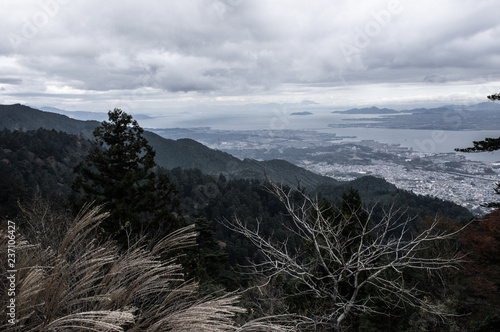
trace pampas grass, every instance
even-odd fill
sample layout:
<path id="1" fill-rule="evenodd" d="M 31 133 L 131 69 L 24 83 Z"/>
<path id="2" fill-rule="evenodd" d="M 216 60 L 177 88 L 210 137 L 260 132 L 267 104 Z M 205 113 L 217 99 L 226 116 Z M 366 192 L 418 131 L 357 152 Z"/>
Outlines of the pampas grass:
<path id="1" fill-rule="evenodd" d="M 175 258 L 164 259 L 168 254 L 180 249 L 195 245 L 196 237 L 192 226 L 180 229 L 151 245 L 139 241 L 123 252 L 111 241 L 98 241 L 97 233 L 100 223 L 108 216 L 97 207 L 85 206 L 74 220 L 52 212 L 38 201 L 33 207 L 24 209 L 24 219 L 18 229 L 16 252 L 16 323 L 12 326 L 4 313 L 0 319 L 0 330 L 5 331 L 146 331 L 170 331 L 174 332 L 189 331 L 292 331 L 288 326 L 262 322 L 248 323 L 241 327 L 235 325 L 235 316 L 247 311 L 237 306 L 238 297 L 234 295 L 210 298 L 199 298 L 196 283 L 184 280 L 182 267 Z M 0 230 L 0 248 L 7 248 L 7 234 Z M 7 292 L 6 281 L 4 277 L 0 284 L 2 299 Z M 7 262 L 6 249 L 0 251 L 0 261 Z"/>

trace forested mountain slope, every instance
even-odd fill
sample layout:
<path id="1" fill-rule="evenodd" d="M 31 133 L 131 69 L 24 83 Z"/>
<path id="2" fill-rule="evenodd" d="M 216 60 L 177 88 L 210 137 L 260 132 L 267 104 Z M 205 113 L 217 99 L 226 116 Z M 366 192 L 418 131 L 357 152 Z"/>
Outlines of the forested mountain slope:
<path id="1" fill-rule="evenodd" d="M 42 111 L 26 106 L 19 104 L 15 104 L 13 105 L 0 105 L 0 129 L 21 130 L 21 131 L 34 130 L 41 128 L 65 132 L 71 134 L 80 134 L 86 138 L 90 138 L 95 127 L 99 125 L 99 121 L 83 121 L 75 120 L 64 115 Z"/>
<path id="2" fill-rule="evenodd" d="M 455 204 L 434 198 L 420 196 L 398 189 L 383 179 L 367 176 L 350 182 L 320 181 L 321 177 L 309 177 L 310 173 L 298 167 L 279 160 L 260 162 L 246 159 L 242 161 L 226 153 L 209 149 L 198 143 L 190 140 L 166 141 L 170 144 L 168 154 L 178 154 L 179 164 L 172 164 L 164 171 L 176 185 L 186 213 L 202 217 L 221 217 L 209 207 L 213 204 L 221 211 L 233 211 L 222 216 L 229 218 L 236 207 L 248 204 L 252 206 L 264 196 L 255 193 L 262 190 L 264 174 L 291 187 L 297 186 L 308 187 L 307 191 L 338 202 L 343 194 L 351 188 L 358 190 L 366 204 L 399 202 L 397 204 L 410 206 L 415 214 L 424 215 L 446 215 L 450 217 L 463 220 L 472 217 L 468 210 Z M 13 214 L 16 209 L 18 199 L 22 201 L 31 198 L 34 193 L 39 193 L 52 199 L 63 200 L 71 191 L 71 185 L 74 179 L 73 168 L 84 159 L 91 146 L 91 142 L 78 136 L 52 130 L 41 129 L 25 132 L 5 130 L 0 130 L 0 197 L 3 203 L 2 215 Z M 240 183 L 237 187 L 244 190 L 235 190 L 231 189 L 226 201 L 235 201 L 235 207 L 226 206 L 222 210 L 219 204 L 227 204 L 218 201 L 232 183 Z M 247 210 L 247 215 L 257 218 L 262 209 L 256 206 L 255 211 Z M 204 173 L 198 166 L 202 163 L 209 165 L 212 172 Z M 317 180 L 316 185 L 310 179 Z M 247 188 L 254 188 L 248 193 Z M 184 153 L 190 149 L 194 151 Z M 196 161 L 198 155 L 200 160 Z"/>
<path id="3" fill-rule="evenodd" d="M 285 161 L 269 161 L 263 162 L 247 159 L 243 161 L 227 153 L 211 149 L 191 139 L 169 140 L 146 130 L 145 135 L 150 145 L 157 151 L 155 160 L 158 165 L 167 169 L 172 169 L 176 167 L 200 169 L 204 173 L 217 175 L 222 173 L 229 178 L 256 178 L 263 179 L 267 177 L 275 181 L 288 183 L 296 185 L 299 181 L 304 186 L 313 187 L 322 183 L 333 183 L 337 182 L 329 177 L 325 177 L 303 169 Z M 75 134 L 87 138 L 91 138 L 93 129 L 100 124 L 96 121 L 84 121 L 72 119 L 64 115 L 41 111 L 18 104 L 13 105 L 0 105 L 0 129 L 21 130 L 21 131 L 34 130 L 41 128 Z"/>
<path id="4" fill-rule="evenodd" d="M 276 239 L 280 243 L 286 243 L 291 252 L 297 252 L 303 248 L 307 254 L 307 243 L 290 229 L 291 221 L 287 210 L 263 180 L 264 174 L 291 187 L 301 185 L 301 191 L 312 197 L 324 198 L 338 206 L 342 206 L 344 194 L 354 189 L 358 192 L 363 205 L 371 213 L 370 220 L 376 222 L 385 218 L 387 209 L 398 210 L 395 221 L 411 218 L 408 229 L 416 231 L 430 221 L 443 220 L 439 227 L 458 227 L 473 217 L 468 210 L 455 204 L 430 197 L 420 196 L 397 188 L 383 179 L 369 176 L 345 183 L 315 175 L 285 161 L 277 160 L 262 162 L 247 159 L 241 160 L 221 151 L 213 150 L 191 139 L 167 140 L 148 132 L 146 138 L 156 150 L 159 163 L 167 166 L 156 168 L 158 172 L 167 176 L 177 189 L 175 194 L 181 206 L 175 216 L 194 225 L 199 235 L 197 249 L 188 250 L 181 262 L 188 278 L 200 281 L 207 293 L 223 288 L 230 291 L 248 288 L 258 281 L 248 274 L 239 273 L 244 265 L 250 261 L 259 262 L 264 257 L 246 237 L 237 234 L 225 225 L 225 221 L 237 219 L 248 225 L 255 225 L 257 220 L 261 222 L 264 237 Z M 18 128 L 0 130 L 0 218 L 15 218 L 19 201 L 24 207 L 32 202 L 34 194 L 38 194 L 59 207 L 69 210 L 67 203 L 74 177 L 73 167 L 84 159 L 93 143 L 82 136 L 51 129 L 28 130 L 28 125 L 12 111 L 2 113 L 0 108 L 0 119 L 8 119 L 5 123 L 17 124 Z M 457 292 L 445 303 L 452 313 L 468 315 L 476 303 L 487 303 L 481 298 L 468 295 L 478 270 L 472 265 L 470 275 L 435 275 L 403 271 L 406 279 L 413 285 L 424 285 L 424 291 L 437 302 L 449 297 L 450 290 L 442 286 L 442 282 Z M 295 281 L 277 278 L 273 290 L 280 293 L 277 300 L 296 311 L 309 304 L 304 297 L 286 297 L 296 291 Z M 396 311 L 390 318 L 404 326 L 408 322 L 423 321 L 418 310 Z M 359 317 L 359 324 L 378 324 L 379 329 L 365 328 L 369 331 L 388 331 L 387 326 L 395 326 L 393 321 L 377 320 L 370 316 Z M 427 247 L 424 254 L 457 250 L 458 242 L 451 242 L 442 247 Z M 25 120 L 31 126 L 41 123 L 50 128 L 50 122 L 35 110 L 36 121 Z M 250 294 L 244 299 L 250 308 L 258 308 L 259 301 Z M 477 237 L 469 239 L 473 246 L 486 229 L 478 229 Z M 297 190 L 290 195 L 291 200 L 299 202 L 300 194 Z M 82 122 L 71 123 L 66 125 L 78 131 Z M 475 319 L 479 321 L 490 312 L 478 312 Z M 54 116 L 54 122 L 69 120 Z M 439 324 L 429 319 L 421 324 Z M 21 229 L 27 229 L 26 225 L 20 223 Z M 480 291 L 486 291 L 486 287 L 479 287 Z M 261 314 L 271 314 L 264 310 Z"/>
<path id="5" fill-rule="evenodd" d="M 17 105 L 0 105 L 0 129 L 3 129 L 0 144 L 2 176 L 4 184 L 11 183 L 0 194 L 7 200 L 11 200 L 15 197 L 25 197 L 28 193 L 32 194 L 35 190 L 64 194 L 71 192 L 70 186 L 73 179 L 72 168 L 83 160 L 91 145 L 90 141 L 85 139 L 100 122 L 94 121 L 85 121 L 75 120 L 63 115 L 40 111 L 26 106 Z M 348 182 L 340 182 L 328 177 L 321 176 L 282 160 L 258 161 L 250 159 L 241 160 L 227 153 L 209 148 L 191 139 L 180 139 L 176 140 L 166 139 L 154 133 L 146 131 L 145 136 L 156 151 L 156 161 L 159 166 L 168 170 L 179 168 L 183 170 L 196 169 L 201 172 L 197 183 L 191 184 L 195 186 L 218 182 L 214 180 L 206 180 L 206 176 L 213 175 L 215 180 L 221 175 L 228 180 L 235 179 L 256 179 L 263 180 L 267 177 L 272 180 L 292 187 L 299 186 L 307 188 L 333 200 L 338 199 L 351 187 L 358 190 L 366 202 L 392 201 L 394 197 L 404 195 L 403 201 L 410 202 L 414 206 L 424 198 L 407 192 L 397 190 L 395 186 L 382 179 L 368 177 Z M 455 211 L 450 214 L 464 220 L 471 216 L 467 210 L 451 203 L 432 198 L 426 198 L 426 205 L 434 205 L 429 211 Z M 19 188 L 15 196 L 9 191 L 16 187 Z M 187 184 L 177 181 L 182 188 Z M 190 195 L 190 188 L 185 193 L 186 197 Z M 415 210 L 425 209 L 421 206 Z"/>
<path id="6" fill-rule="evenodd" d="M 33 194 L 40 194 L 58 203 L 63 202 L 71 192 L 71 185 L 74 179 L 73 168 L 84 159 L 91 145 L 89 141 L 78 136 L 52 130 L 40 129 L 23 132 L 4 129 L 0 131 L 0 200 L 2 204 L 0 208 L 0 215 L 13 215 L 17 210 L 17 201 L 23 202 L 32 198 Z"/>

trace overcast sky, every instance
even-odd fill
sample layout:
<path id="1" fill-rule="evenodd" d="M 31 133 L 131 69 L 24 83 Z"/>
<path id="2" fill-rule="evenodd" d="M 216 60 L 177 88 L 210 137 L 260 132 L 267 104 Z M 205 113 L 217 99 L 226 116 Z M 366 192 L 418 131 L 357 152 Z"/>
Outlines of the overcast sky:
<path id="1" fill-rule="evenodd" d="M 353 106 L 415 105 L 425 103 L 459 104 L 486 101 L 485 95 L 500 91 L 500 2 L 496 0 L 310 0 L 143 0 L 139 1 L 119 0 L 98 1 L 90 0 L 1 0 L 0 5 L 0 104 L 19 103 L 40 106 L 52 106 L 70 110 L 106 111 L 115 107 L 151 110 L 188 105 L 204 105 L 315 101 L 322 104 L 342 107 Z"/>

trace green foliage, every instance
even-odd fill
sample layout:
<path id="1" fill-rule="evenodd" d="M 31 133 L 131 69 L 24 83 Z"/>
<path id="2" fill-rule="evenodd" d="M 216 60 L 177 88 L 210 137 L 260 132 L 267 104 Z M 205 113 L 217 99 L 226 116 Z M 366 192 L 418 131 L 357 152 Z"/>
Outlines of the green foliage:
<path id="1" fill-rule="evenodd" d="M 227 251 L 224 250 L 226 245 L 224 242 L 216 240 L 215 233 L 212 229 L 211 222 L 204 218 L 197 218 L 194 223 L 195 227 L 194 230 L 197 234 L 197 246 L 185 251 L 181 261 L 186 270 L 187 278 L 196 280 L 201 286 L 203 292 L 210 293 L 219 288 L 223 288 L 223 285 L 227 283 L 227 274 L 225 268 L 228 257 Z"/>
<path id="2" fill-rule="evenodd" d="M 321 182 L 322 177 L 311 177 L 312 182 L 287 163 L 276 161 L 261 163 L 249 160 L 241 161 L 227 154 L 215 152 L 192 140 L 170 141 L 144 132 L 132 118 L 118 112 L 114 118 L 99 130 L 94 145 L 81 137 L 52 130 L 39 129 L 30 131 L 10 130 L 0 131 L 0 216 L 14 216 L 17 212 L 17 201 L 28 201 L 37 192 L 49 198 L 57 205 L 67 197 L 74 179 L 73 167 L 81 162 L 91 148 L 93 157 L 77 169 L 95 174 L 96 182 L 87 182 L 79 172 L 82 186 L 85 182 L 90 193 L 82 198 L 108 203 L 107 209 L 116 208 L 118 219 L 110 218 L 105 230 L 119 232 L 122 236 L 149 228 L 154 232 L 167 232 L 180 222 L 171 212 L 182 211 L 185 220 L 192 220 L 199 234 L 198 247 L 185 252 L 186 275 L 201 282 L 205 293 L 224 287 L 231 290 L 242 289 L 258 282 L 251 276 L 240 273 L 249 260 L 257 262 L 263 258 L 246 238 L 235 234 L 220 224 L 219 220 L 237 217 L 252 226 L 257 218 L 261 220 L 265 236 L 287 243 L 291 253 L 300 251 L 307 260 L 307 246 L 289 231 L 290 220 L 280 203 L 255 176 L 278 175 L 288 184 L 299 173 L 300 184 L 308 187 Z M 460 325 L 467 326 L 469 331 L 490 331 L 498 319 L 498 257 L 496 228 L 492 230 L 492 224 L 478 224 L 469 230 L 470 241 L 462 243 L 463 251 L 470 251 L 465 269 L 454 274 L 437 274 L 405 272 L 405 277 L 409 285 L 424 285 L 426 296 L 462 316 L 455 319 Z M 412 226 L 416 229 L 425 219 L 426 215 L 462 220 L 468 220 L 472 214 L 457 205 L 430 197 L 419 196 L 398 189 L 383 179 L 364 177 L 348 183 L 325 182 L 312 192 L 324 198 L 321 211 L 332 219 L 356 216 L 364 218 L 356 207 L 376 203 L 382 206 L 408 207 L 409 214 L 418 216 Z M 416 330 L 428 327 L 438 331 L 452 331 L 453 326 L 429 319 L 425 313 L 413 310 L 388 308 L 382 303 L 376 303 L 378 310 L 391 313 L 386 320 L 368 314 L 352 318 L 353 325 L 360 331 L 405 331 L 411 322 L 411 329 Z M 247 304 L 262 316 L 277 305 L 283 313 L 287 308 L 302 313 L 320 312 L 332 304 L 327 300 L 309 296 L 285 298 L 294 291 L 304 289 L 299 282 L 278 276 L 273 286 L 277 304 L 254 305 L 263 302 L 262 297 L 246 298 Z M 0 106 L 0 120 L 11 128 L 28 129 L 41 123 L 49 127 L 52 122 L 76 133 L 97 127 L 95 122 L 74 126 L 73 120 L 63 116 L 47 117 L 46 113 L 15 105 L 6 112 Z M 53 241 L 49 229 L 57 233 L 64 225 L 47 224 L 45 220 L 33 218 L 41 222 L 31 229 L 20 225 L 44 246 Z M 162 169 L 157 167 L 155 161 L 168 162 L 170 155 L 173 168 L 181 161 L 184 168 Z M 431 257 L 451 248 L 451 243 L 449 248 L 430 248 L 422 253 Z M 342 234 L 346 238 L 357 232 L 356 224 Z M 170 146 L 159 155 L 147 144 L 153 147 Z M 381 218 L 377 205 L 372 216 L 375 221 Z M 182 208 L 175 209 L 174 193 Z M 189 168 L 203 166 L 203 171 Z M 27 112 L 24 120 L 21 110 Z M 350 291 L 347 283 L 343 290 Z M 130 171 L 137 165 L 137 172 Z M 116 126 L 115 121 L 124 125 Z"/>
<path id="3" fill-rule="evenodd" d="M 411 192 L 399 189 L 392 184 L 383 179 L 372 176 L 365 176 L 349 182 L 341 183 L 337 185 L 324 184 L 317 187 L 314 192 L 320 197 L 324 197 L 331 201 L 335 204 L 340 205 L 342 195 L 350 190 L 351 188 L 357 190 L 363 202 L 369 206 L 376 205 L 373 213 L 376 220 L 382 217 L 381 207 L 394 204 L 395 207 L 403 207 L 407 208 L 407 213 L 418 217 L 415 221 L 416 224 L 428 215 L 436 215 L 438 218 L 443 216 L 461 221 L 469 221 L 474 216 L 465 208 L 448 201 L 429 196 L 417 195 Z"/>
<path id="4" fill-rule="evenodd" d="M 8 215 L 13 218 L 18 212 L 17 201 L 26 202 L 36 193 L 61 204 L 71 192 L 70 186 L 74 179 L 73 168 L 80 161 L 90 148 L 90 142 L 74 135 L 41 128 L 37 130 L 24 132 L 5 129 L 0 132 L 0 203 L 0 215 Z"/>
<path id="5" fill-rule="evenodd" d="M 131 116 L 118 109 L 109 112 L 109 122 L 104 121 L 101 125 L 94 130 L 95 146 L 88 154 L 84 162 L 79 164 L 75 169 L 77 176 L 73 184 L 73 189 L 82 195 L 75 200 L 77 207 L 83 202 L 94 202 L 98 204 L 105 204 L 105 208 L 111 212 L 111 217 L 101 226 L 105 231 L 123 238 L 128 232 L 137 233 L 151 232 L 155 234 L 168 232 L 180 226 L 180 220 L 174 217 L 171 212 L 177 206 L 174 197 L 176 190 L 166 175 L 153 172 L 156 165 L 154 160 L 155 152 L 143 136 L 143 130 Z"/>

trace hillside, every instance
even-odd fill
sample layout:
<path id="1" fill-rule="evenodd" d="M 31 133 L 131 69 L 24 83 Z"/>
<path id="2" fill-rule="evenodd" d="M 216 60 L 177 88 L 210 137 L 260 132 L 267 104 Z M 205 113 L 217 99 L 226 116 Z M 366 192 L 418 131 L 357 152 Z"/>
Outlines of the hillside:
<path id="1" fill-rule="evenodd" d="M 332 123 L 328 125 L 331 127 L 358 127 L 375 128 L 398 129 L 439 130 L 498 130 L 500 121 L 500 104 L 492 102 L 487 102 L 468 106 L 460 105 L 450 105 L 433 108 L 417 108 L 405 110 L 398 112 L 386 109 L 379 109 L 375 107 L 364 109 L 354 109 L 339 113 L 354 114 L 386 114 L 382 117 L 368 117 L 363 119 L 359 119 L 352 123 L 338 124 Z"/>
<path id="2" fill-rule="evenodd" d="M 35 193 L 49 198 L 56 203 L 62 203 L 71 192 L 71 185 L 74 179 L 73 168 L 84 159 L 91 146 L 90 142 L 75 135 L 53 130 L 39 129 L 25 132 L 5 130 L 0 130 L 0 216 L 16 214 L 18 202 L 29 201 Z"/>
<path id="3" fill-rule="evenodd" d="M 156 151 L 156 161 L 158 165 L 168 170 L 179 168 L 184 169 L 198 169 L 204 174 L 218 176 L 222 174 L 228 179 L 256 179 L 263 180 L 267 178 L 293 187 L 298 185 L 310 189 L 318 188 L 318 192 L 330 198 L 338 197 L 350 187 L 357 187 L 366 201 L 376 201 L 397 196 L 396 188 L 383 179 L 372 181 L 363 181 L 361 186 L 356 182 L 340 182 L 328 177 L 319 175 L 283 160 L 275 160 L 259 161 L 252 159 L 241 160 L 228 153 L 212 149 L 191 139 L 166 139 L 154 133 L 145 131 L 145 136 Z M 45 141 L 44 146 L 35 146 L 26 139 L 26 145 L 18 147 L 20 157 L 26 155 L 31 158 L 20 158 L 29 168 L 25 170 L 27 175 L 19 178 L 22 183 L 31 174 L 38 174 L 37 163 L 32 161 L 40 159 L 45 162 L 49 155 L 38 156 L 40 150 L 49 149 L 52 142 L 60 147 L 60 140 L 69 141 L 68 137 L 62 133 L 67 133 L 87 137 L 100 122 L 75 120 L 63 115 L 38 110 L 22 105 L 0 105 L 0 129 L 21 130 L 35 130 L 41 128 L 54 131 L 48 134 L 42 132 L 38 133 Z M 69 173 L 77 160 L 83 157 L 80 151 L 77 157 L 73 152 L 77 149 L 69 146 L 67 150 L 55 153 L 61 155 L 60 166 L 64 164 L 64 160 L 72 159 L 71 163 L 66 165 L 65 175 Z M 67 194 L 72 179 L 68 175 L 61 183 L 60 179 L 51 180 Z M 431 199 L 427 204 L 437 204 L 436 210 L 456 210 L 455 206 L 448 205 L 447 202 L 435 203 L 436 199 Z M 466 209 L 458 209 L 452 214 L 456 216 L 463 214 L 466 218 L 470 216 Z M 368 192 L 366 186 L 368 182 L 372 183 Z M 403 200 L 415 201 L 412 197 L 407 197 Z M 58 130 L 62 132 L 59 138 L 57 134 Z M 76 135 L 72 142 L 78 142 Z M 17 169 L 8 171 L 18 173 Z M 53 168 L 49 168 L 48 172 L 53 172 Z M 39 183 L 34 187 L 40 187 Z"/>
<path id="4" fill-rule="evenodd" d="M 203 201 L 212 196 L 203 189 L 200 197 L 197 187 L 202 186 L 209 188 L 217 187 L 216 192 L 223 193 L 226 189 L 225 179 L 239 181 L 267 177 L 293 187 L 299 185 L 331 200 L 336 201 L 351 188 L 357 189 L 366 203 L 389 203 L 397 200 L 402 204 L 411 206 L 414 214 L 429 213 L 437 214 L 446 213 L 451 217 L 458 219 L 467 219 L 471 217 L 470 213 L 464 208 L 451 203 L 428 197 L 421 197 L 409 192 L 399 190 L 384 179 L 368 176 L 348 182 L 340 182 L 332 180 L 318 182 L 322 178 L 280 159 L 260 162 L 250 159 L 240 160 L 226 153 L 209 149 L 197 142 L 187 139 L 182 139 L 177 141 L 165 140 L 164 146 L 171 150 L 163 150 L 163 155 L 178 155 L 177 163 L 167 164 L 168 168 L 167 174 L 174 181 L 181 192 L 180 197 L 190 197 L 183 206 L 185 211 L 190 210 L 193 203 L 192 195 Z M 0 130 L 0 198 L 4 206 L 0 214 L 9 214 L 15 211 L 16 201 L 28 199 L 35 193 L 49 195 L 51 199 L 62 200 L 71 192 L 71 185 L 74 179 L 73 167 L 83 160 L 91 146 L 90 142 L 78 136 L 52 130 L 40 129 L 26 132 L 5 130 Z M 206 168 L 213 172 L 202 172 L 197 165 L 207 164 Z M 240 196 L 240 191 L 231 191 L 230 197 Z M 262 185 L 262 181 L 256 181 L 255 189 Z M 246 196 L 240 202 L 249 201 Z M 174 158 L 167 159 L 164 163 L 170 162 Z M 154 135 L 152 139 L 162 139 Z M 223 217 L 231 218 L 231 213 Z M 246 214 L 254 213 L 249 209 Z M 244 189 L 248 182 L 240 187 Z"/>
<path id="5" fill-rule="evenodd" d="M 13 105 L 0 105 L 0 129 L 19 130 L 23 131 L 34 130 L 41 128 L 52 130 L 61 131 L 71 134 L 80 134 L 86 138 L 90 138 L 95 127 L 99 125 L 99 121 L 80 121 L 72 119 L 64 115 L 43 111 L 19 104 L 15 104 Z"/>
<path id="6" fill-rule="evenodd" d="M 0 196 L 11 201 L 11 206 L 15 204 L 15 197 L 28 197 L 34 192 L 60 192 L 63 196 L 69 193 L 72 180 L 72 168 L 83 158 L 90 145 L 90 141 L 80 138 L 97 126 L 99 122 L 74 120 L 63 115 L 44 112 L 20 105 L 0 106 L 0 128 L 29 130 L 44 127 L 46 130 L 4 132 L 0 144 L 3 162 L 0 164 L 6 191 L 0 192 Z M 425 202 L 412 193 L 397 190 L 395 186 L 382 179 L 368 177 L 350 182 L 340 182 L 328 177 L 321 176 L 282 160 L 259 161 L 251 159 L 241 160 L 227 153 L 209 148 L 191 139 L 180 139 L 176 140 L 166 139 L 152 132 L 145 132 L 145 136 L 156 151 L 156 162 L 162 167 L 168 170 L 183 169 L 181 170 L 198 169 L 201 174 L 218 176 L 222 174 L 227 179 L 270 179 L 293 187 L 299 185 L 334 200 L 339 197 L 351 187 L 358 189 L 366 202 L 394 201 L 395 197 L 402 197 L 402 205 L 406 202 L 423 202 L 427 210 L 431 210 L 435 213 L 446 212 L 459 220 L 461 215 L 466 219 L 471 216 L 467 210 L 451 203 L 427 197 Z M 202 184 L 219 183 L 216 179 L 200 181 L 200 175 L 193 174 L 192 186 L 180 180 L 176 181 L 180 189 L 185 190 L 184 196 L 192 195 L 193 188 Z M 412 204 L 417 214 L 423 207 Z M 185 178 L 185 175 L 177 175 L 173 172 L 174 177 Z M 82 135 L 80 136 L 67 134 L 63 131 Z M 16 187 L 20 195 L 14 193 Z M 186 206 L 192 203 L 189 199 Z"/>
<path id="7" fill-rule="evenodd" d="M 310 172 L 285 161 L 262 162 L 248 159 L 243 161 L 227 153 L 211 149 L 191 139 L 184 139 L 174 140 L 166 139 L 154 133 L 146 131 L 145 136 L 156 151 L 156 161 L 158 165 L 167 169 L 172 169 L 178 167 L 185 169 L 190 168 L 196 168 L 207 174 L 223 174 L 229 178 L 264 179 L 266 176 L 275 181 L 296 184 L 299 180 L 304 186 L 313 187 L 321 183 L 337 183 L 333 179 Z M 41 128 L 65 132 L 71 134 L 81 135 L 86 138 L 91 138 L 93 129 L 99 125 L 99 121 L 83 121 L 70 118 L 64 115 L 41 111 L 36 109 L 18 104 L 13 105 L 0 105 L 0 129 L 19 130 L 23 131 L 34 130 Z"/>

